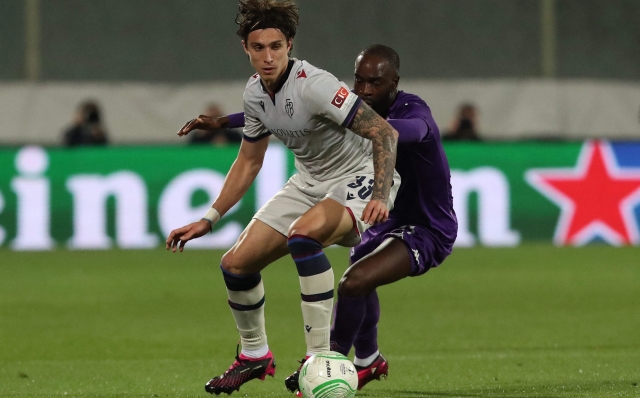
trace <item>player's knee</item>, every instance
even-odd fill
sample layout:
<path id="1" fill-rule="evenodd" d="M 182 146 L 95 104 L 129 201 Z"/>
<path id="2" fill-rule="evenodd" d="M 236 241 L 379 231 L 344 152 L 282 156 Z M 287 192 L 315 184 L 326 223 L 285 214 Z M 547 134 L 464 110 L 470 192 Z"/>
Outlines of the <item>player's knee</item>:
<path id="1" fill-rule="evenodd" d="M 238 260 L 238 256 L 236 256 L 232 250 L 227 251 L 222 257 L 220 266 L 223 270 L 232 274 L 240 275 L 243 274 L 243 269 L 242 265 Z"/>
<path id="2" fill-rule="evenodd" d="M 345 297 L 354 298 L 363 297 L 368 295 L 370 289 L 365 278 L 360 278 L 352 272 L 349 272 L 343 276 L 340 281 L 338 290 L 340 294 Z"/>
<path id="3" fill-rule="evenodd" d="M 290 226 L 288 232 L 288 237 L 291 237 L 295 235 L 303 235 L 318 241 L 324 244 L 326 239 L 331 235 L 331 227 L 326 222 L 325 217 L 320 217 L 317 212 L 310 212 L 312 213 L 307 213 L 297 218 Z"/>
<path id="4" fill-rule="evenodd" d="M 290 238 L 296 235 L 308 236 L 308 229 L 300 228 L 294 228 L 293 226 L 289 228 L 287 238 Z"/>
<path id="5" fill-rule="evenodd" d="M 295 235 L 301 235 L 309 237 L 313 230 L 305 220 L 299 217 L 290 227 L 288 231 L 288 238 L 289 238 Z"/>
<path id="6" fill-rule="evenodd" d="M 303 216 L 297 219 L 290 227 L 288 231 L 287 237 L 290 238 L 297 235 L 302 235 L 320 242 L 324 246 L 328 246 L 334 243 L 332 239 L 333 230 L 320 222 L 316 219 L 314 219 Z"/>

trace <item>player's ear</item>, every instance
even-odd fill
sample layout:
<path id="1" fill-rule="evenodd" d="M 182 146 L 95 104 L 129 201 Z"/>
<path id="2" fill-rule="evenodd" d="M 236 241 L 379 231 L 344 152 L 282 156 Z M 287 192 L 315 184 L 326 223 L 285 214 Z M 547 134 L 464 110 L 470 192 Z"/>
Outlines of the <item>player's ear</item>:
<path id="1" fill-rule="evenodd" d="M 397 89 L 398 87 L 399 82 L 400 78 L 400 76 L 396 75 L 396 76 L 393 81 L 394 85 L 394 89 Z"/>
<path id="2" fill-rule="evenodd" d="M 245 40 L 243 40 L 241 41 L 243 48 L 243 49 L 248 58 L 249 59 L 250 59 L 249 50 L 248 52 L 247 46 Z"/>
<path id="3" fill-rule="evenodd" d="M 288 54 L 291 55 L 291 53 L 293 49 L 293 38 L 289 38 L 288 40 L 287 49 Z"/>

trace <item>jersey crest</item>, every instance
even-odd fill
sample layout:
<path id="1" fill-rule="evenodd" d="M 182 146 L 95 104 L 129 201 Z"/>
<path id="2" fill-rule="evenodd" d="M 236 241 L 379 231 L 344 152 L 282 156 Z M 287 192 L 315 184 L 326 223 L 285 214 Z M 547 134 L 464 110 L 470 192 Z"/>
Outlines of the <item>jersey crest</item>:
<path id="1" fill-rule="evenodd" d="M 294 113 L 294 106 L 293 102 L 289 99 L 287 97 L 286 101 L 285 110 L 287 114 L 290 118 L 292 118 Z"/>
<path id="2" fill-rule="evenodd" d="M 302 70 L 298 71 L 296 78 L 296 79 L 303 78 L 307 78 L 307 76 L 303 68 Z"/>

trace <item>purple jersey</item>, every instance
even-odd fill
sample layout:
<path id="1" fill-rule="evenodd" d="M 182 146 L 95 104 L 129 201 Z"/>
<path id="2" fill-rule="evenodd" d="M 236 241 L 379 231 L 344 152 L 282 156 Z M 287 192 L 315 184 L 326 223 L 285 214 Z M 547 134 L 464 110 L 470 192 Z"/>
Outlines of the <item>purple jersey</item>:
<path id="1" fill-rule="evenodd" d="M 403 137 L 403 131 L 398 129 L 400 135 L 396 163 L 396 169 L 403 179 L 396 198 L 394 208 L 390 213 L 390 218 L 394 224 L 419 225 L 426 228 L 439 239 L 442 244 L 450 247 L 455 240 L 457 233 L 457 221 L 453 207 L 453 201 L 450 180 L 450 171 L 447 159 L 441 143 L 439 130 L 427 104 L 418 96 L 400 91 L 389 111 L 388 119 L 418 119 L 426 122 L 427 128 L 420 137 Z"/>

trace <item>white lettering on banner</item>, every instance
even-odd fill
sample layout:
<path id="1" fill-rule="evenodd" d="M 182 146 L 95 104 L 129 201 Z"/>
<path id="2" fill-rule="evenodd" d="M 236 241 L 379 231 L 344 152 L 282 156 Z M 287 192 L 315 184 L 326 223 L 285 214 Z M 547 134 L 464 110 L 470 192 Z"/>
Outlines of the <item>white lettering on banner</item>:
<path id="1" fill-rule="evenodd" d="M 207 169 L 198 169 L 185 172 L 174 178 L 166 187 L 160 197 L 158 212 L 159 225 L 166 238 L 172 230 L 201 219 L 221 191 L 225 176 L 215 171 Z M 214 232 L 188 242 L 187 246 L 191 248 L 228 248 L 232 246 L 242 231 L 243 227 L 239 222 L 228 222 L 221 228 Z M 200 190 L 206 192 L 210 198 L 206 204 L 191 208 L 191 200 L 194 193 Z M 239 209 L 241 201 L 229 210 L 226 215 L 231 214 Z"/>
<path id="2" fill-rule="evenodd" d="M 288 178 L 287 171 L 287 149 L 282 144 L 270 144 L 267 150 L 261 170 L 258 175 L 256 181 L 256 212 L 284 186 Z"/>
<path id="3" fill-rule="evenodd" d="M 69 178 L 66 184 L 68 190 L 73 194 L 74 209 L 73 216 L 74 234 L 69 243 L 69 247 L 73 249 L 107 249 L 112 245 L 106 230 L 107 200 L 110 196 L 114 196 L 116 200 L 116 241 L 118 246 L 122 248 L 149 248 L 156 247 L 158 243 L 158 237 L 148 232 L 147 188 L 144 182 L 138 174 L 128 171 L 119 171 L 106 176 L 96 175 L 77 175 Z"/>
<path id="4" fill-rule="evenodd" d="M 510 193 L 508 180 L 500 170 L 490 167 L 480 167 L 467 172 L 452 170 L 451 175 L 452 192 L 454 201 L 454 207 L 458 220 L 458 233 L 455 245 L 465 247 L 476 245 L 476 240 L 469 228 L 469 208 L 468 197 L 472 192 L 476 192 L 478 196 L 478 239 L 485 246 L 517 246 L 520 242 L 520 232 L 510 229 Z"/>
<path id="5" fill-rule="evenodd" d="M 3 244 L 6 237 L 6 233 L 5 229 L 1 226 L 0 227 L 0 245 L 2 245 Z M 5 202 L 4 203 L 4 198 L 1 191 L 0 192 L 0 215 L 3 211 Z"/>
<path id="6" fill-rule="evenodd" d="M 50 181 L 41 175 L 48 169 L 49 161 L 47 153 L 41 147 L 29 146 L 20 150 L 15 159 L 15 166 L 21 176 L 12 179 L 11 186 L 17 197 L 17 226 L 16 237 L 12 243 L 12 248 L 16 250 L 47 250 L 53 248 L 54 242 L 50 234 Z"/>

